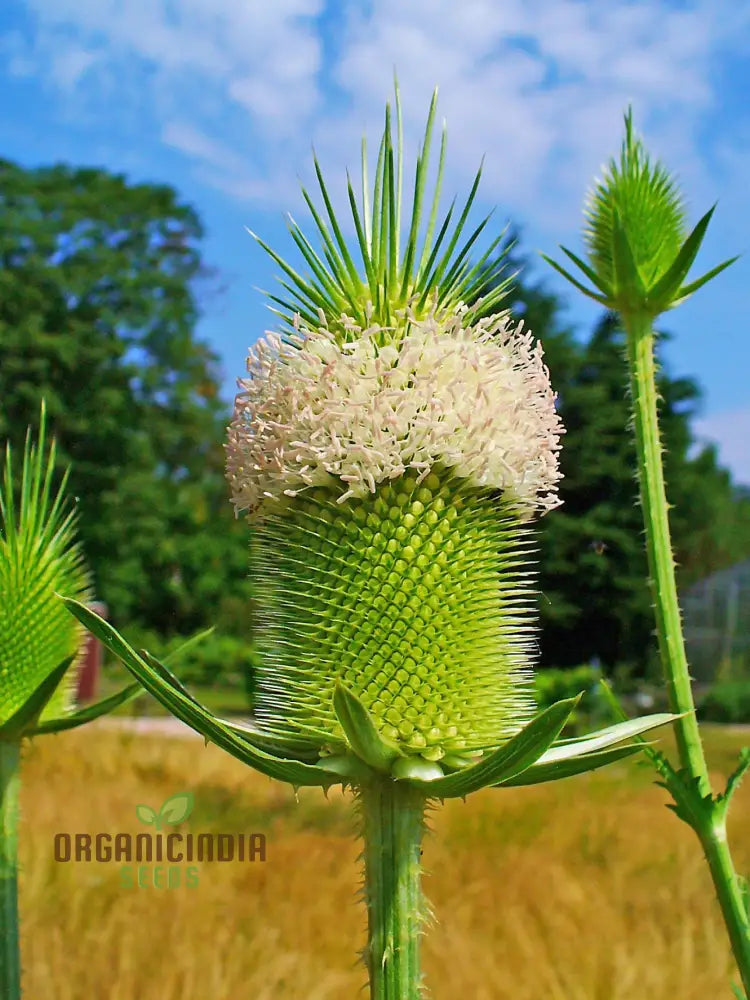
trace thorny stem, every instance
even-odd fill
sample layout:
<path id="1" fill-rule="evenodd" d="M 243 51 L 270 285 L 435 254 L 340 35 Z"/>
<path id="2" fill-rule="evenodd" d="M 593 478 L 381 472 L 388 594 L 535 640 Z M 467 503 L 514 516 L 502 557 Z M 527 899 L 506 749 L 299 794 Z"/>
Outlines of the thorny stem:
<path id="1" fill-rule="evenodd" d="M 671 543 L 658 421 L 654 335 L 650 316 L 622 315 L 627 337 L 630 385 L 633 406 L 640 492 L 645 528 L 650 581 L 655 610 L 659 648 L 672 712 L 681 716 L 674 723 L 680 765 L 696 780 L 698 792 L 703 799 L 712 793 L 708 770 L 696 717 L 680 616 Z M 695 827 L 705 853 L 746 994 L 750 997 L 750 925 L 727 841 L 725 819 L 706 809 L 705 820 Z"/>
<path id="2" fill-rule="evenodd" d="M 360 787 L 360 799 L 363 822 L 365 876 L 365 892 L 368 915 L 368 942 L 365 959 L 370 974 L 370 1000 L 419 1000 L 421 993 L 419 942 L 423 920 L 423 903 L 420 881 L 420 856 L 424 825 L 424 795 L 415 789 L 386 777 L 374 779 Z"/>
<path id="3" fill-rule="evenodd" d="M 16 741 L 0 739 L 0 997 L 4 1000 L 19 1000 L 21 995 L 18 926 L 17 874 L 17 844 L 20 744 Z"/>

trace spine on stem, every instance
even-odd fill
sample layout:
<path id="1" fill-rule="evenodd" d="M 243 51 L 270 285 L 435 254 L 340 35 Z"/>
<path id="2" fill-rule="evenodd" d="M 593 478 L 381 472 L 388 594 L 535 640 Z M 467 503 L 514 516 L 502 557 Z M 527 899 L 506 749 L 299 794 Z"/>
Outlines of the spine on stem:
<path id="1" fill-rule="evenodd" d="M 421 888 L 421 846 L 425 827 L 424 822 L 425 799 L 423 793 L 403 783 L 384 778 L 363 784 L 359 793 L 363 825 L 365 880 L 365 897 L 368 915 L 368 943 L 365 956 L 369 973 L 371 1000 L 419 1000 L 421 995 L 420 938 L 426 914 Z"/>
<path id="2" fill-rule="evenodd" d="M 18 865 L 17 840 L 19 809 L 19 779 L 20 745 L 18 741 L 0 740 L 0 996 L 5 1000 L 19 1000 L 21 995 L 20 984 L 20 966 L 18 928 L 17 876 Z"/>

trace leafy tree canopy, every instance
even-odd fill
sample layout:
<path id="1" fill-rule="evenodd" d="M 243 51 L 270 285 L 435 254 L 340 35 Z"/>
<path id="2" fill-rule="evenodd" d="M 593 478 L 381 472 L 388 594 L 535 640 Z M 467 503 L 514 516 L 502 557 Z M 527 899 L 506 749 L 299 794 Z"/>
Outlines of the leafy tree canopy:
<path id="1" fill-rule="evenodd" d="M 239 585 L 245 574 L 246 532 L 235 522 L 225 494 L 222 442 L 226 406 L 219 398 L 217 357 L 193 335 L 198 313 L 195 284 L 204 273 L 198 244 L 203 233 L 197 215 L 169 187 L 131 183 L 106 171 L 59 166 L 30 170 L 0 159 L 0 436 L 17 444 L 38 417 L 40 395 L 46 397 L 50 422 L 58 439 L 60 467 L 73 460 L 70 484 L 81 506 L 80 534 L 94 574 L 97 594 L 119 620 L 131 620 L 165 631 L 191 631 L 211 619 L 222 596 Z"/>

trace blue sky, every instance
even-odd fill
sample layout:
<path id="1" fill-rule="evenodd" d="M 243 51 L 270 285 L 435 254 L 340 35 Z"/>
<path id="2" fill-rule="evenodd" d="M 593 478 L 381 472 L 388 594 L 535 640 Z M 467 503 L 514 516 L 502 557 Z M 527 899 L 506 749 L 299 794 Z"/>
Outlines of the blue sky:
<path id="1" fill-rule="evenodd" d="M 486 162 L 478 211 L 495 206 L 498 227 L 509 218 L 522 225 L 524 250 L 554 253 L 558 242 L 580 251 L 581 207 L 586 190 L 603 163 L 620 148 L 623 109 L 632 101 L 636 123 L 652 151 L 681 177 L 693 224 L 714 201 L 720 202 L 695 273 L 735 253 L 745 254 L 737 264 L 673 313 L 662 324 L 676 334 L 665 355 L 673 373 L 697 376 L 706 393 L 697 433 L 719 444 L 722 461 L 750 484 L 750 252 L 750 60 L 750 6 L 729 0 L 698 0 L 692 3 L 577 0 L 327 0 L 5 0 L 0 11 L 0 155 L 31 165 L 62 161 L 113 168 L 134 179 L 168 182 L 197 208 L 206 225 L 205 259 L 221 271 L 225 292 L 207 299 L 199 331 L 222 355 L 227 398 L 244 369 L 245 350 L 273 321 L 257 288 L 272 288 L 276 268 L 245 232 L 246 225 L 294 259 L 283 213 L 307 220 L 298 184 L 312 180 L 310 147 L 313 142 L 343 211 L 345 166 L 357 169 L 362 132 L 374 148 L 395 66 L 401 84 L 407 156 L 414 152 L 434 85 L 440 88 L 439 114 L 449 123 L 445 196 L 466 191 L 483 154 Z M 532 272 L 566 295 L 568 318 L 585 336 L 597 315 L 596 307 L 577 296 L 540 261 Z"/>

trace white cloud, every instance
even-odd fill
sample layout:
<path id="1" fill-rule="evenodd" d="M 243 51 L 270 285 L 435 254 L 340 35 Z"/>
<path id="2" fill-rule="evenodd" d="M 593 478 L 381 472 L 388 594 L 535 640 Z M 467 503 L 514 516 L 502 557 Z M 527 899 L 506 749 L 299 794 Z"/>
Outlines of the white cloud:
<path id="1" fill-rule="evenodd" d="M 738 481 L 750 486 L 750 406 L 735 410 L 716 414 L 694 421 L 694 431 L 699 440 L 718 444 L 720 462 L 731 469 L 734 476 Z"/>
<path id="2" fill-rule="evenodd" d="M 741 53 L 750 41 L 750 17 L 729 0 L 698 0 L 679 9 L 667 0 L 613 0 L 605 5 L 591 0 L 418 0 L 390 0 L 346 5 L 330 0 L 294 0 L 242 3 L 224 0 L 26 0 L 38 24 L 32 51 L 13 51 L 20 66 L 34 55 L 38 70 L 58 90 L 74 89 L 85 72 L 86 86 L 77 90 L 81 103 L 96 101 L 95 73 L 106 79 L 108 114 L 115 85 L 130 100 L 140 100 L 156 135 L 191 159 L 201 177 L 234 196 L 266 204 L 272 199 L 295 205 L 297 171 L 309 176 L 309 139 L 313 138 L 324 165 L 354 164 L 363 126 L 374 141 L 396 66 L 404 100 L 404 122 L 408 148 L 414 148 L 434 84 L 441 87 L 441 114 L 448 118 L 450 143 L 446 190 L 463 188 L 486 152 L 485 192 L 519 217 L 527 215 L 557 234 L 576 224 L 583 184 L 619 143 L 622 110 L 630 100 L 655 152 L 681 167 L 699 193 L 711 172 L 698 148 L 697 132 L 716 109 L 713 71 L 726 50 Z M 724 137 L 719 165 L 734 163 L 732 137 Z"/>
<path id="3" fill-rule="evenodd" d="M 242 162 L 236 151 L 224 143 L 209 136 L 189 122 L 182 120 L 167 121 L 162 129 L 161 138 L 165 144 L 191 157 L 222 169 L 240 169 Z"/>

